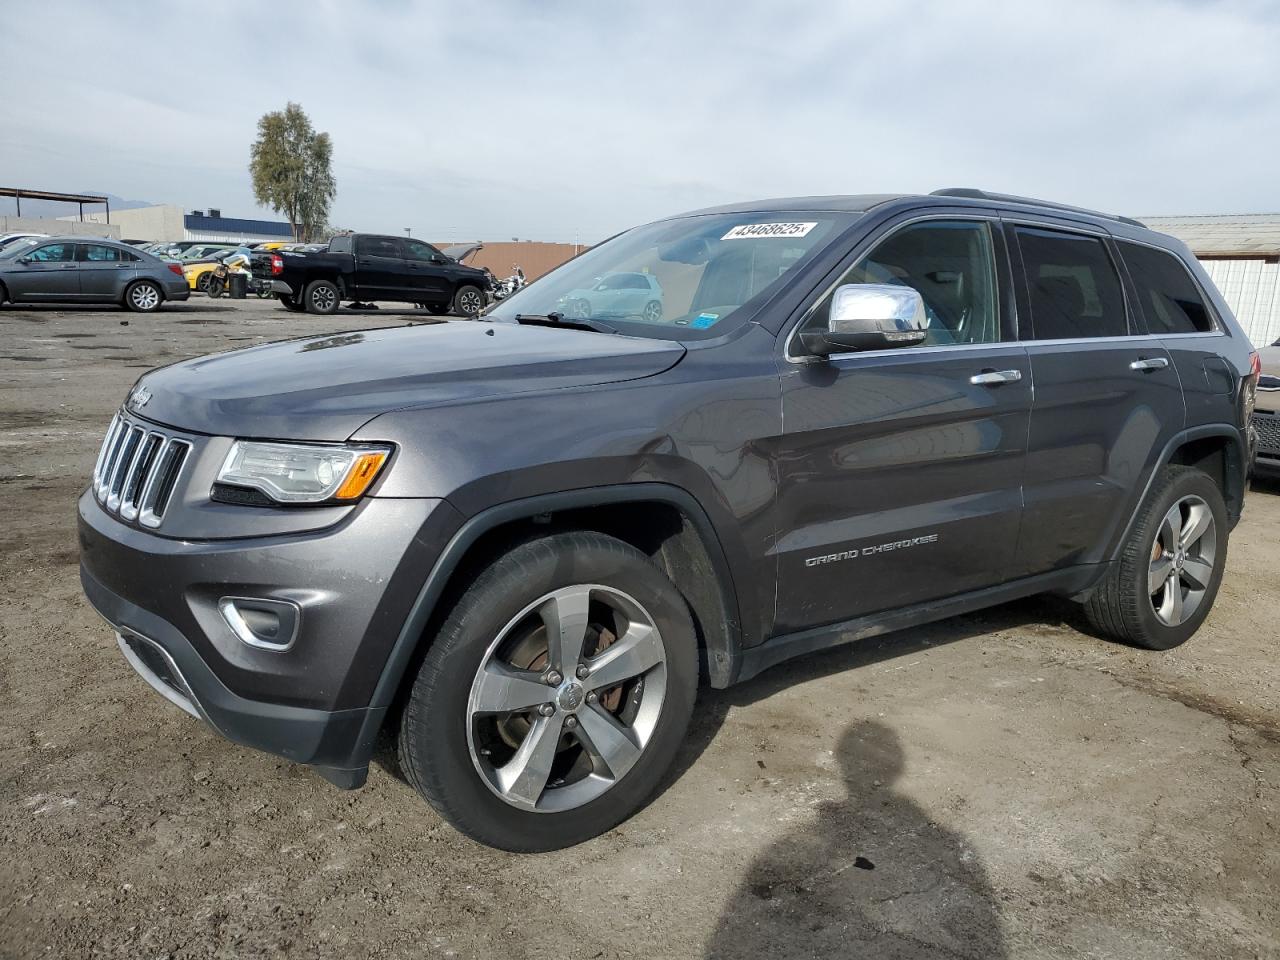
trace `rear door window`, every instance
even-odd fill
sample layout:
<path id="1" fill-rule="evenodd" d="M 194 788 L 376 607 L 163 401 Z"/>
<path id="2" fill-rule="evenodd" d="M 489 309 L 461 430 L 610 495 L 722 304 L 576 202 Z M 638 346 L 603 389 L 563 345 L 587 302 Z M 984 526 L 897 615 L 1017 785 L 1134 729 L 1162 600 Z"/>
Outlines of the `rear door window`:
<path id="1" fill-rule="evenodd" d="M 1019 227 L 1015 230 L 1021 252 L 1031 312 L 1032 332 L 1023 332 L 1024 339 L 1044 340 L 1097 338 L 1126 336 L 1130 334 L 1121 282 L 1102 238 L 1037 228 Z"/>
<path id="2" fill-rule="evenodd" d="M 1120 250 L 1131 277 L 1150 332 L 1156 334 L 1210 332 L 1216 329 L 1209 308 L 1183 262 L 1172 253 L 1140 244 L 1119 241 Z"/>
<path id="3" fill-rule="evenodd" d="M 122 259 L 120 252 L 116 248 L 95 244 L 80 244 L 78 251 L 77 259 L 83 262 L 117 262 Z"/>
<path id="4" fill-rule="evenodd" d="M 398 239 L 382 237 L 365 237 L 360 239 L 360 254 L 367 256 L 374 256 L 392 258 L 404 258 Z"/>

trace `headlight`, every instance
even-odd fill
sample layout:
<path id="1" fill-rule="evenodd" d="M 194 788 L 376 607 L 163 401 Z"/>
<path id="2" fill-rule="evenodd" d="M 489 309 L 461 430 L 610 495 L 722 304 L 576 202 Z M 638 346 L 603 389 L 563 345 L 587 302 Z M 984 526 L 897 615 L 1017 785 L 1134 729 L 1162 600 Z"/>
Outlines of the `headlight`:
<path id="1" fill-rule="evenodd" d="M 235 441 L 219 472 L 217 483 L 257 489 L 269 498 L 282 503 L 317 503 L 329 501 L 352 501 L 362 496 L 376 478 L 392 451 L 386 447 L 294 444 Z"/>

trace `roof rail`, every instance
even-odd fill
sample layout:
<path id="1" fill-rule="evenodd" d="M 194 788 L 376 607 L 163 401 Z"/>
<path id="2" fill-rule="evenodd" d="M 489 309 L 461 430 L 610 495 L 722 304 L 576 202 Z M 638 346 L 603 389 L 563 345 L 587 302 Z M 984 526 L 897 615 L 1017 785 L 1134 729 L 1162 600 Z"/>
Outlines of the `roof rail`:
<path id="1" fill-rule="evenodd" d="M 1085 208 L 1014 195 L 994 193 L 979 189 L 978 188 L 946 188 L 932 191 L 930 196 L 952 197 L 1013 203 L 1069 212 L 1081 213 L 1112 220 L 1139 227 L 1146 227 L 1143 223 L 1135 219 L 1119 215 L 1109 214 Z"/>

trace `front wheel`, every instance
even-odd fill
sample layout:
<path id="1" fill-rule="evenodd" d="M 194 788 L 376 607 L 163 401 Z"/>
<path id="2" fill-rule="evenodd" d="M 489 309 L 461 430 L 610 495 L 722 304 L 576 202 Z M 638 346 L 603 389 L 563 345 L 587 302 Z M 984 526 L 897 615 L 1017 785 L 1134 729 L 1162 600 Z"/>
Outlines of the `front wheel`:
<path id="1" fill-rule="evenodd" d="M 477 287 L 471 286 L 463 286 L 457 291 L 453 303 L 454 314 L 465 317 L 476 317 L 485 306 L 483 293 Z"/>
<path id="2" fill-rule="evenodd" d="M 617 539 L 593 532 L 568 532 L 526 542 L 500 558 L 479 576 L 453 608 L 428 650 L 403 713 L 399 739 L 400 762 L 410 783 L 456 828 L 480 842 L 512 851 L 542 851 L 570 846 L 604 833 L 640 808 L 657 787 L 682 744 L 694 703 L 698 673 L 694 629 L 686 603 L 672 583 L 645 555 Z"/>
<path id="3" fill-rule="evenodd" d="M 1224 499 L 1218 486 L 1205 472 L 1186 466 L 1170 465 L 1157 476 L 1132 525 L 1120 557 L 1085 603 L 1085 614 L 1094 628 L 1110 637 L 1149 649 L 1163 650 L 1178 646 L 1191 637 L 1207 617 L 1219 588 L 1226 562 L 1228 525 Z"/>

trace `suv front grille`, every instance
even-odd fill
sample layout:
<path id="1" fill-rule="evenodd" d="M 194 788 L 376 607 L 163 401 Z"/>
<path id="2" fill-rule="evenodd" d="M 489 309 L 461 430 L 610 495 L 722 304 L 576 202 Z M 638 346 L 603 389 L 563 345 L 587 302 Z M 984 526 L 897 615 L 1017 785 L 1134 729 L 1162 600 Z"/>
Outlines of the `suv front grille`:
<path id="1" fill-rule="evenodd" d="M 1268 414 L 1256 411 L 1252 416 L 1251 421 L 1257 432 L 1259 449 L 1271 455 L 1280 455 L 1280 414 Z"/>
<path id="2" fill-rule="evenodd" d="M 97 501 L 108 511 L 125 520 L 153 528 L 160 526 L 182 470 L 192 448 L 191 442 L 134 422 L 118 413 L 112 420 L 103 443 L 93 472 L 92 485 Z"/>

